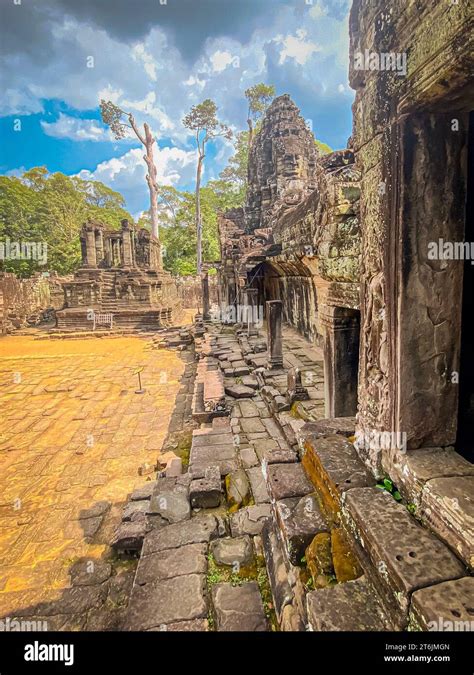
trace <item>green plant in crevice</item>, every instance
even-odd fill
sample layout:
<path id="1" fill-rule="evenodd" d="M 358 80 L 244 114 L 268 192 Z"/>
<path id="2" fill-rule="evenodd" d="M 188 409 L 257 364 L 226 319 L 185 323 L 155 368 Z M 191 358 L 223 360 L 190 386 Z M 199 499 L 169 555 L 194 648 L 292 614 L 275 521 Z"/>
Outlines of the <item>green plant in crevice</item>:
<path id="1" fill-rule="evenodd" d="M 400 493 L 396 487 L 391 479 L 386 476 L 384 479 L 376 484 L 376 487 L 385 491 L 392 495 L 393 498 L 398 502 L 402 501 L 402 497 Z"/>

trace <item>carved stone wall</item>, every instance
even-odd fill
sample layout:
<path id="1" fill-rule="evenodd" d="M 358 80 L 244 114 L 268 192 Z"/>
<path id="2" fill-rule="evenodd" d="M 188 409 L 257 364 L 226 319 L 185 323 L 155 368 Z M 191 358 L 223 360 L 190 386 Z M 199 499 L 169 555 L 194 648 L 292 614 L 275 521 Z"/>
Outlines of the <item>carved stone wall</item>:
<path id="1" fill-rule="evenodd" d="M 361 271 L 361 329 L 358 430 L 382 430 L 406 432 L 409 447 L 449 445 L 456 439 L 457 392 L 448 375 L 459 366 L 459 344 L 462 265 L 443 265 L 428 259 L 428 242 L 442 238 L 453 240 L 463 239 L 466 175 L 467 112 L 474 107 L 473 87 L 472 10 L 467 3 L 436 3 L 426 0 L 387 4 L 381 0 L 354 0 L 351 13 L 350 81 L 356 92 L 353 139 L 357 162 L 362 172 L 361 209 L 363 263 Z M 399 54 L 401 69 L 363 69 L 356 59 L 363 55 Z M 367 449 L 365 459 L 379 474 L 388 455 Z"/>

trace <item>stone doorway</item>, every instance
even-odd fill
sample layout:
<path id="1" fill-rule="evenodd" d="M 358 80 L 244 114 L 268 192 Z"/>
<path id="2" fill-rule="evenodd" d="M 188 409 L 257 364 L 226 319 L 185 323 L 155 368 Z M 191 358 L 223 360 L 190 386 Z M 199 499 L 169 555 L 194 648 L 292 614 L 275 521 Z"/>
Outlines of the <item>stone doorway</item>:
<path id="1" fill-rule="evenodd" d="M 474 340 L 474 266 L 468 258 L 464 263 L 463 291 L 461 329 L 461 348 L 459 378 L 459 397 L 458 424 L 456 444 L 457 451 L 470 462 L 474 462 L 474 355 L 472 347 Z M 469 117 L 467 190 L 465 242 L 474 242 L 474 111 L 471 111 Z"/>

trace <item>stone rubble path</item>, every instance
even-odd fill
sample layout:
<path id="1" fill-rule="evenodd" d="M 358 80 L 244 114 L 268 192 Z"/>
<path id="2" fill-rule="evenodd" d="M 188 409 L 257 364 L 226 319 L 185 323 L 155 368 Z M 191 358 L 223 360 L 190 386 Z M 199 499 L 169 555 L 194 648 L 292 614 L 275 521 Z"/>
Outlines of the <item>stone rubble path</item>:
<path id="1" fill-rule="evenodd" d="M 170 630 L 265 631 L 277 628 L 272 592 L 272 581 L 268 579 L 262 534 L 264 525 L 272 522 L 275 516 L 271 503 L 285 503 L 295 522 L 286 522 L 288 542 L 298 542 L 300 554 L 312 538 L 308 533 L 323 527 L 317 517 L 309 518 L 303 511 L 301 523 L 299 504 L 303 497 L 315 491 L 298 462 L 296 448 L 290 445 L 280 423 L 276 421 L 262 395 L 254 367 L 248 360 L 266 359 L 261 338 L 242 339 L 221 333 L 220 327 L 208 324 L 206 336 L 196 342 L 196 351 L 202 350 L 208 369 L 217 366 L 224 375 L 225 395 L 230 415 L 203 422 L 206 397 L 200 399 L 197 419 L 201 425 L 193 431 L 188 471 L 178 478 L 158 477 L 151 493 L 136 494 L 125 515 L 136 523 L 137 549 L 143 542 L 127 615 L 123 628 L 127 630 Z M 284 330 L 287 335 L 284 364 L 287 369 L 295 365 L 305 369 L 309 377 L 310 399 L 303 403 L 308 415 L 320 413 L 323 404 L 321 352 L 291 331 Z M 276 396 L 283 397 L 287 389 L 287 375 L 279 373 L 270 379 Z M 130 543 L 115 536 L 114 544 L 120 554 Z M 177 494 L 183 501 L 183 508 L 176 510 L 174 498 Z M 199 378 L 195 386 L 203 388 Z"/>

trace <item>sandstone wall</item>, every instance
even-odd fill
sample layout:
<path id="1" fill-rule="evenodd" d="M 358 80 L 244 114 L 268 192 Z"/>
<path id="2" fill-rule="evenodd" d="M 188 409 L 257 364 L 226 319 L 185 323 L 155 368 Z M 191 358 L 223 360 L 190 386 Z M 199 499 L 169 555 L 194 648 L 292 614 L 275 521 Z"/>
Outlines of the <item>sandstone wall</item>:
<path id="1" fill-rule="evenodd" d="M 428 240 L 462 240 L 466 183 L 467 131 L 467 111 L 474 109 L 473 73 L 473 21 L 472 2 L 392 1 L 388 10 L 385 0 L 354 0 L 351 13 L 350 82 L 357 93 L 354 108 L 354 149 L 362 174 L 361 197 L 362 246 L 364 261 L 362 269 L 361 348 L 359 375 L 359 428 L 407 432 L 409 447 L 449 445 L 456 439 L 457 389 L 450 383 L 450 374 L 459 369 L 459 346 L 462 267 L 428 260 Z M 406 56 L 406 73 L 356 68 L 355 54 L 377 53 L 392 53 Z M 380 471 L 381 455 L 365 457 L 371 466 Z"/>
<path id="2" fill-rule="evenodd" d="M 64 306 L 64 294 L 60 283 L 66 279 L 54 276 L 44 277 L 39 274 L 27 279 L 21 279 L 10 273 L 0 273 L 0 317 L 1 333 L 7 333 L 31 325 L 35 325 L 48 318 L 54 316 L 53 310 L 60 309 Z"/>
<path id="3" fill-rule="evenodd" d="M 183 308 L 195 309 L 196 308 L 202 308 L 202 294 L 201 279 L 196 276 L 175 277 L 178 295 L 181 300 Z M 209 286 L 210 300 L 211 304 L 218 304 L 217 283 L 217 275 L 209 275 Z"/>

